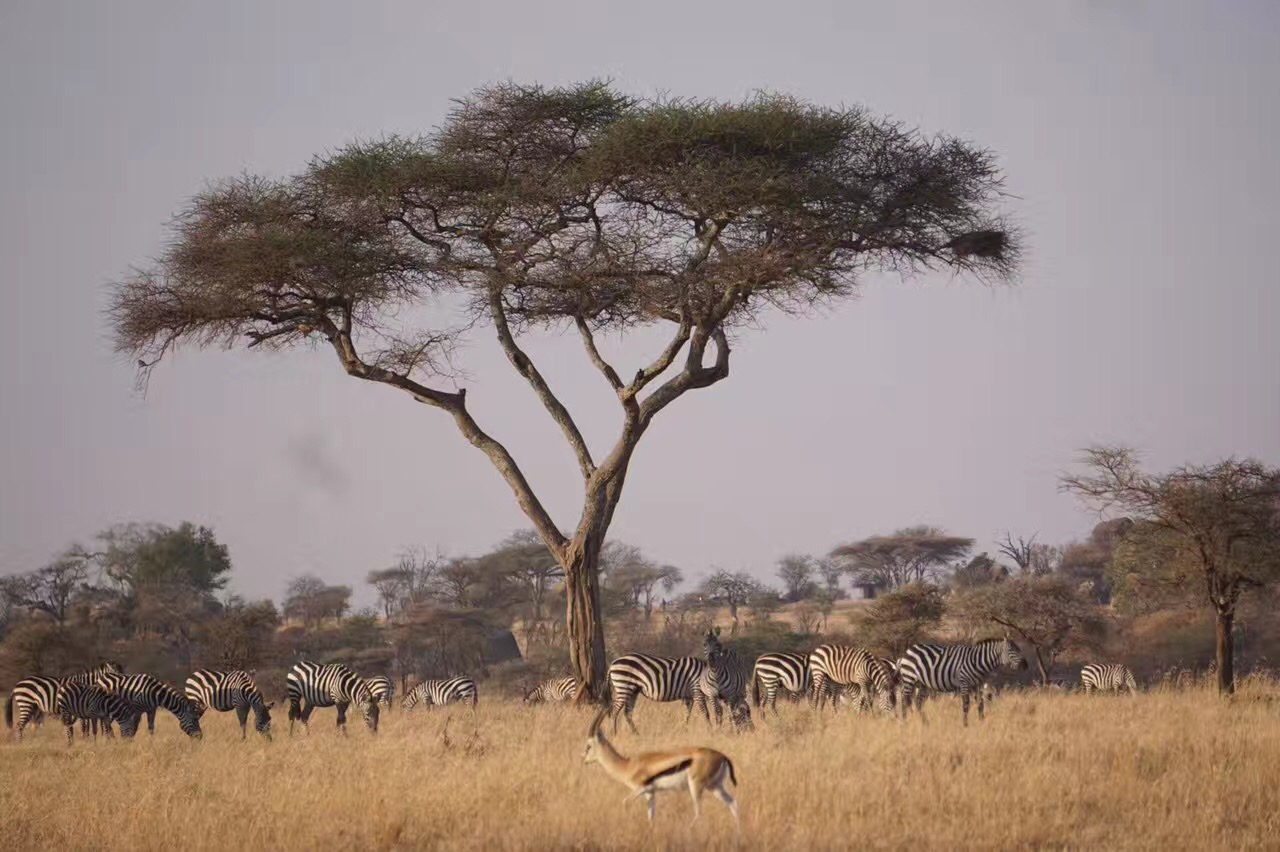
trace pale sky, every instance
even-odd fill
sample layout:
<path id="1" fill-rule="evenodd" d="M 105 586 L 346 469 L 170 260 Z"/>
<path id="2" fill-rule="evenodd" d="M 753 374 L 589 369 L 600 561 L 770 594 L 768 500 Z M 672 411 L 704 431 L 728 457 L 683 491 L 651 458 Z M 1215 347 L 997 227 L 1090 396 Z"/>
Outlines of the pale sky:
<path id="1" fill-rule="evenodd" d="M 67 544 L 129 519 L 210 524 L 232 551 L 236 591 L 279 599 L 288 578 L 305 571 L 355 586 L 409 543 L 474 554 L 525 523 L 505 483 L 443 413 L 343 375 L 330 353 L 186 352 L 157 369 L 145 400 L 134 392 L 131 361 L 114 356 L 102 314 L 109 282 L 161 251 L 167 219 L 208 180 L 249 170 L 283 177 L 320 152 L 381 133 L 429 131 L 455 98 L 502 79 L 553 84 L 606 76 L 627 92 L 739 99 L 762 87 L 830 105 L 859 103 L 933 132 L 950 132 L 997 151 L 1029 242 L 1021 285 L 994 291 L 941 274 L 909 282 L 869 279 L 863 298 L 817 320 L 775 320 L 737 340 L 730 379 L 668 408 L 641 444 L 612 533 L 696 577 L 713 564 L 772 578 L 774 560 L 791 550 L 821 553 L 842 542 L 923 522 L 977 538 L 982 550 L 1005 528 L 1056 543 L 1085 535 L 1096 519 L 1057 490 L 1057 475 L 1090 442 L 1137 445 L 1154 468 L 1237 453 L 1280 464 L 1280 288 L 1276 284 L 1280 110 L 1280 4 L 1269 2 L 706 3 L 74 2 L 3 0 L 0 4 L 0 280 L 7 308 L 0 317 L 0 572 L 34 570 Z M 581 483 L 561 436 L 488 336 L 464 351 L 469 402 L 481 423 L 508 445 L 564 528 L 575 520 Z M 616 416 L 610 392 L 569 339 L 530 346 L 597 446 L 612 439 Z"/>

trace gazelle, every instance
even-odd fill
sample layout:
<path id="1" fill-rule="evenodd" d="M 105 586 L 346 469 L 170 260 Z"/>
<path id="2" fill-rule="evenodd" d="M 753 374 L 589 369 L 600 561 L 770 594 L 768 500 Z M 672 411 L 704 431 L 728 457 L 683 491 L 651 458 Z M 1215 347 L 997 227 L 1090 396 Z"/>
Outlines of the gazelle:
<path id="1" fill-rule="evenodd" d="M 604 708 L 595 717 L 591 724 L 583 759 L 584 763 L 600 763 L 611 777 L 628 787 L 632 791 L 624 799 L 624 803 L 642 796 L 646 799 L 649 822 L 653 820 L 655 809 L 655 794 L 660 790 L 675 790 L 686 784 L 693 803 L 694 816 L 691 825 L 700 815 L 699 804 L 702 793 L 709 790 L 725 803 L 734 817 L 736 830 L 741 830 L 737 802 L 726 788 L 726 780 L 738 785 L 730 758 L 720 752 L 706 747 L 689 747 L 663 751 L 642 753 L 630 758 L 622 756 L 607 740 L 599 727 L 609 708 Z"/>

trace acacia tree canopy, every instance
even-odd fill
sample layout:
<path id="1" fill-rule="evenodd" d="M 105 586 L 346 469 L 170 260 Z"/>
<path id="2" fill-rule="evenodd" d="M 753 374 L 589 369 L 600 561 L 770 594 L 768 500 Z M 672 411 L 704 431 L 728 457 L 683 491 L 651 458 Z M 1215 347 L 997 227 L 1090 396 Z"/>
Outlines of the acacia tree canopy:
<path id="1" fill-rule="evenodd" d="M 350 376 L 390 386 L 451 415 L 464 436 L 492 460 L 540 537 L 566 571 L 571 662 L 593 696 L 603 689 L 605 660 L 596 568 L 634 450 L 653 418 L 683 394 L 721 382 L 729 373 L 730 335 L 769 309 L 798 314 L 856 293 L 864 271 L 905 273 L 946 266 L 994 281 L 1012 277 L 1018 244 L 998 216 L 1002 179 L 991 153 L 951 136 L 929 137 L 858 108 L 828 109 L 776 94 L 737 102 L 634 99 L 598 82 L 560 88 L 506 84 L 481 89 L 457 104 L 436 132 L 352 144 L 281 180 L 250 176 L 227 180 L 196 196 L 177 217 L 171 245 L 155 265 L 117 283 L 108 309 L 119 350 L 138 359 L 143 381 L 160 359 L 180 345 L 280 348 L 311 342 L 327 347 Z M 469 331 L 485 326 L 564 435 L 586 487 L 581 515 L 569 526 L 555 523 L 507 448 L 471 416 L 464 388 L 450 389 L 454 349 Z M 519 341 L 526 332 L 571 329 L 622 408 L 622 429 L 605 453 L 593 453 L 573 417 Z M 648 362 L 623 370 L 603 358 L 597 337 L 640 326 L 665 327 L 667 340 Z"/>
<path id="2" fill-rule="evenodd" d="M 875 536 L 835 548 L 831 553 L 832 558 L 843 560 L 847 570 L 860 582 L 872 583 L 882 588 L 893 589 L 911 582 L 923 582 L 949 564 L 966 556 L 974 544 L 974 539 L 949 535 L 937 528 L 928 526 L 917 526 L 898 530 L 888 536 Z"/>

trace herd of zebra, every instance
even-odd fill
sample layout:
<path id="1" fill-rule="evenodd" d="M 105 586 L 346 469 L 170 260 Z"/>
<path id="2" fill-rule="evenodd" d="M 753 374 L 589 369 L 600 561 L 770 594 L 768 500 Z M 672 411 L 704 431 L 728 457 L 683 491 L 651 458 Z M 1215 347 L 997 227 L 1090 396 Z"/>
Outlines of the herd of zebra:
<path id="1" fill-rule="evenodd" d="M 806 697 L 820 711 L 829 698 L 834 711 L 842 700 L 856 703 L 859 710 L 894 714 L 899 706 L 905 719 L 913 702 L 919 714 L 926 693 L 959 693 L 967 726 L 971 695 L 976 698 L 980 720 L 990 691 L 989 680 L 1000 668 L 1026 669 L 1027 663 L 1016 643 L 1006 637 L 969 644 L 915 644 L 895 661 L 856 647 L 825 643 L 807 654 L 766 653 L 749 665 L 740 654 L 721 643 L 719 627 L 703 636 L 703 657 L 667 657 L 631 653 L 615 659 L 608 669 L 608 710 L 616 733 L 620 717 L 638 734 L 631 714 L 640 695 L 657 702 L 684 701 L 687 724 L 696 706 L 710 726 L 713 710 L 717 726 L 723 723 L 722 701 L 736 729 L 750 728 L 752 703 L 763 719 L 767 710 L 776 714 L 779 693 L 796 700 Z M 26 725 L 54 715 L 65 725 L 69 744 L 78 720 L 84 736 L 102 729 L 110 737 L 115 722 L 124 738 L 135 736 L 144 713 L 152 734 L 158 709 L 170 711 L 188 737 L 201 737 L 200 719 L 206 711 L 236 712 L 243 740 L 251 711 L 256 731 L 270 740 L 272 702 L 266 701 L 251 672 L 199 670 L 190 675 L 182 692 L 146 673 L 126 675 L 118 663 L 109 662 L 67 678 L 27 677 L 14 686 L 5 705 L 6 724 L 19 740 Z M 309 718 L 316 708 L 336 707 L 338 729 L 345 733 L 347 710 L 354 705 L 371 732 L 377 733 L 380 708 L 391 709 L 395 683 L 385 675 L 363 678 L 343 664 L 299 662 L 286 675 L 290 735 L 299 721 L 309 734 Z M 473 678 L 456 677 L 419 682 L 402 700 L 403 709 L 461 703 L 477 708 L 478 692 Z M 1081 670 L 1083 691 L 1137 691 L 1136 679 L 1125 665 L 1094 663 Z M 571 676 L 546 680 L 523 696 L 526 703 L 567 701 L 578 696 L 579 682 Z"/>
<path id="2" fill-rule="evenodd" d="M 112 723 L 118 724 L 122 738 L 136 735 L 142 715 L 147 715 L 149 733 L 154 733 L 155 715 L 162 708 L 174 715 L 185 735 L 201 738 L 200 719 L 207 710 L 236 713 L 244 740 L 250 711 L 254 714 L 254 730 L 270 741 L 272 702 L 266 701 L 251 672 L 199 670 L 186 680 L 184 693 L 148 673 L 126 674 L 118 662 L 105 662 L 94 668 L 65 678 L 34 676 L 19 681 L 11 691 L 5 705 L 5 722 L 19 741 L 27 723 L 42 724 L 46 716 L 58 717 L 66 728 L 68 744 L 73 740 L 75 723 L 80 721 L 82 734 L 96 737 L 100 728 L 108 738 L 112 736 Z M 390 709 L 394 694 L 394 682 L 386 676 L 361 677 L 345 665 L 299 662 L 286 675 L 290 735 L 299 721 L 309 734 L 309 719 L 315 708 L 336 707 L 338 728 L 345 734 L 346 711 L 353 703 L 371 731 L 377 732 L 380 707 Z M 479 694 L 472 678 L 421 681 L 402 698 L 402 709 L 465 702 L 475 709 Z"/>

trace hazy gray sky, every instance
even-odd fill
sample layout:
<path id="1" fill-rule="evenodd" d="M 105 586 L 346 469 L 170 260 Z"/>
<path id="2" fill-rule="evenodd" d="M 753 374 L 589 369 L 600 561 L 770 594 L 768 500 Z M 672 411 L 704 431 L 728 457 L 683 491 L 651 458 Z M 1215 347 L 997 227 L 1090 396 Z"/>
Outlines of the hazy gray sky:
<path id="1" fill-rule="evenodd" d="M 1155 467 L 1237 453 L 1280 462 L 1280 287 L 1276 287 L 1280 4 L 1271 2 L 607 3 L 64 2 L 0 2 L 0 350 L 0 571 L 31 570 L 68 543 L 125 520 L 209 523 L 233 551 L 236 590 L 279 598 L 287 577 L 306 571 L 354 586 L 408 543 L 476 553 L 524 523 L 506 485 L 444 414 L 343 376 L 329 353 L 184 353 L 156 371 L 146 400 L 132 392 L 132 365 L 114 356 L 101 314 L 108 282 L 160 250 L 167 218 L 209 179 L 249 170 L 281 176 L 353 138 L 431 129 L 455 98 L 489 81 L 561 83 L 608 75 L 629 92 L 738 98 L 765 87 L 832 105 L 858 103 L 932 131 L 952 132 L 998 151 L 1030 242 L 1022 286 L 994 291 L 939 275 L 907 283 L 870 280 L 863 298 L 820 320 L 777 320 L 737 342 L 731 379 L 673 405 L 644 439 L 612 533 L 695 575 L 713 563 L 769 576 L 776 557 L 923 522 L 989 541 L 1006 528 L 1056 542 L 1085 534 L 1095 520 L 1056 490 L 1056 475 L 1091 441 L 1136 444 Z M 563 525 L 571 525 L 581 492 L 572 458 L 554 427 L 487 337 L 463 353 L 476 417 L 510 447 Z M 611 439 L 616 417 L 608 387 L 580 360 L 576 340 L 532 346 L 596 443 Z"/>

